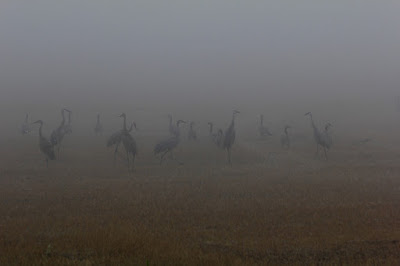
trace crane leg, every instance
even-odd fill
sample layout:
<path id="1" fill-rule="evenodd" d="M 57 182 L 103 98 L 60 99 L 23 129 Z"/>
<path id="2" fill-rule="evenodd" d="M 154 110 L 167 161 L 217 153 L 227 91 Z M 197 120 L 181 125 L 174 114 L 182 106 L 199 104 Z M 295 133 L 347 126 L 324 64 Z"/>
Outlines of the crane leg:
<path id="1" fill-rule="evenodd" d="M 228 162 L 231 166 L 232 165 L 231 160 L 231 154 L 230 149 L 227 149 L 228 157 Z"/>
<path id="2" fill-rule="evenodd" d="M 46 168 L 48 168 L 48 158 L 46 158 Z"/>
<path id="3" fill-rule="evenodd" d="M 317 148 L 314 158 L 316 158 L 318 156 L 319 152 L 319 144 L 317 144 Z"/>
<path id="4" fill-rule="evenodd" d="M 116 165 L 116 157 L 118 149 L 119 143 L 117 143 L 116 146 L 114 154 L 114 168 Z"/>
<path id="5" fill-rule="evenodd" d="M 169 151 L 168 149 L 167 151 L 166 151 L 161 155 L 160 160 L 160 165 L 161 165 L 164 157 Z"/>

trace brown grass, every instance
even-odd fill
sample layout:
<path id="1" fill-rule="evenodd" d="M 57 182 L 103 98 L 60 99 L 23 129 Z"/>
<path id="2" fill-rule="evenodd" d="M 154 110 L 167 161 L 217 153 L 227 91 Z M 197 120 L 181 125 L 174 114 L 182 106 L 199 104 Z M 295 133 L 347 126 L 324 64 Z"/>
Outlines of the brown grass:
<path id="1" fill-rule="evenodd" d="M 270 144 L 259 142 L 255 144 L 238 143 L 233 152 L 233 168 L 226 165 L 225 154 L 205 141 L 196 144 L 184 143 L 174 155 L 186 163 L 182 166 L 171 160 L 161 167 L 151 153 L 152 139 L 138 138 L 140 150 L 134 174 L 129 174 L 121 159 L 115 169 L 112 164 L 112 151 L 105 148 L 103 139 L 92 140 L 87 143 L 81 142 L 84 138 L 71 137 L 66 140 L 60 157 L 46 169 L 41 155 L 38 151 L 36 137 L 19 138 L 1 142 L 0 182 L 0 265 L 147 265 L 275 265 L 327 264 L 392 265 L 400 263 L 400 162 L 398 152 L 377 147 L 361 150 L 357 148 L 335 147 L 328 162 L 313 158 L 313 145 L 294 147 L 292 151 L 284 152 Z M 263 163 L 266 151 L 274 149 L 279 152 L 276 166 Z"/>

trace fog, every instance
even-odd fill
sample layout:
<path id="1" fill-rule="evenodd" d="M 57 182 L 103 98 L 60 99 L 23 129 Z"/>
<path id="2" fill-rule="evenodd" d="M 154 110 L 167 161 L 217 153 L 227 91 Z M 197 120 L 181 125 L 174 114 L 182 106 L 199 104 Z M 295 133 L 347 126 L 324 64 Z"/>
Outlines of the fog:
<path id="1" fill-rule="evenodd" d="M 25 112 L 48 122 L 48 129 L 54 128 L 60 119 L 59 110 L 66 106 L 74 111 L 74 121 L 77 128 L 92 130 L 96 113 L 102 113 L 111 127 L 115 116 L 123 111 L 149 131 L 164 121 L 166 113 L 173 113 L 175 117 L 206 122 L 213 119 L 225 126 L 229 121 L 232 109 L 239 109 L 242 113 L 238 123 L 239 129 L 257 124 L 257 115 L 263 112 L 271 126 L 281 127 L 285 122 L 308 126 L 303 114 L 309 110 L 322 122 L 329 121 L 335 125 L 336 134 L 348 130 L 377 131 L 391 129 L 398 123 L 395 105 L 399 85 L 400 43 L 398 10 L 400 5 L 397 1 L 301 1 L 296 2 L 270 1 L 247 2 L 243 1 L 99 1 L 10 1 L 0 3 L 0 77 L 2 134 L 12 135 L 23 120 Z"/>

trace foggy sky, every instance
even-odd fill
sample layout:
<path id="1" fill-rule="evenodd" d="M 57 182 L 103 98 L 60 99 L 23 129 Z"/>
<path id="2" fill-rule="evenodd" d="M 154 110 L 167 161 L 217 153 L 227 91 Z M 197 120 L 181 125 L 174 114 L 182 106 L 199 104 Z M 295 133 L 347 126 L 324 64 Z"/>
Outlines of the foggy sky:
<path id="1" fill-rule="evenodd" d="M 364 108 L 387 108 L 400 86 L 400 32 L 399 1 L 131 1 L 18 1 L 8 0 L 0 2 L 0 82 L 2 119 L 6 110 L 12 109 L 22 113 L 33 110 L 39 103 L 58 110 L 62 107 L 91 106 L 94 114 L 102 108 L 114 111 L 129 106 L 133 108 L 172 109 L 176 107 L 202 109 L 205 102 L 210 109 L 218 110 L 222 105 L 228 115 L 233 108 L 247 109 L 257 113 L 282 108 L 283 103 L 299 106 L 291 111 L 303 113 L 309 109 L 320 110 L 324 115 L 324 107 L 332 112 L 339 103 L 345 106 L 334 113 L 338 118 L 357 104 L 364 104 Z"/>

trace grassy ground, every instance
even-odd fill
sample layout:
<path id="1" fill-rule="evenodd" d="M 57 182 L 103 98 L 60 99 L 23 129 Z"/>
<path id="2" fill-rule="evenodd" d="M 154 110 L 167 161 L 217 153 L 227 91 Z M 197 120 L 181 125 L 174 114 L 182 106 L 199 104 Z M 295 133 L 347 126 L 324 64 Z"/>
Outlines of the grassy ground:
<path id="1" fill-rule="evenodd" d="M 0 265 L 51 265 L 58 264 L 81 265 L 201 265 L 329 264 L 391 265 L 400 263 L 400 151 L 392 151 L 380 147 L 364 148 L 348 145 L 334 147 L 328 162 L 313 158 L 313 145 L 294 146 L 292 151 L 282 151 L 270 143 L 256 141 L 237 143 L 232 155 L 233 167 L 227 166 L 225 154 L 215 148 L 205 140 L 199 143 L 183 143 L 174 156 L 185 163 L 182 166 L 172 160 L 161 166 L 150 152 L 155 139 L 138 138 L 140 153 L 137 159 L 135 172 L 130 175 L 121 157 L 114 168 L 112 162 L 112 151 L 105 148 L 103 137 L 93 140 L 68 136 L 59 158 L 46 169 L 43 159 L 38 150 L 36 136 L 1 141 L 0 160 Z M 275 160 L 265 161 L 269 151 L 276 151 Z"/>

